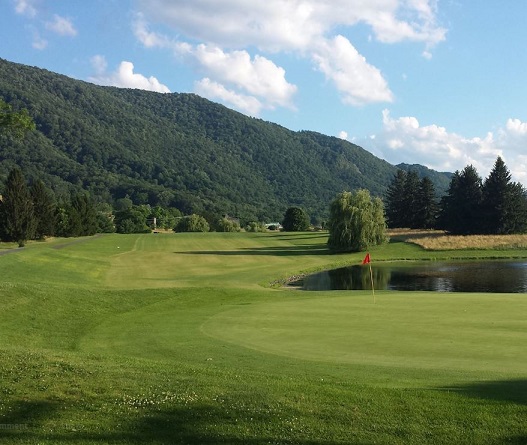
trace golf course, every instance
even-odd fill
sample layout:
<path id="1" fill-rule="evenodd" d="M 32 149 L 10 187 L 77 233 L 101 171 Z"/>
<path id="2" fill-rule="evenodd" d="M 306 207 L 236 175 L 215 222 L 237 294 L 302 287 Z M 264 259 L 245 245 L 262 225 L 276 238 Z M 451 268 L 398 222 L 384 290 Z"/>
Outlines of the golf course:
<path id="1" fill-rule="evenodd" d="M 297 444 L 301 445 L 368 444 L 527 444 L 527 296 L 521 294 L 374 291 L 302 291 L 282 286 L 292 277 L 341 266 L 361 264 L 365 252 L 333 255 L 328 252 L 326 232 L 210 233 L 108 234 L 31 243 L 21 250 L 13 244 L 0 244 L 0 444 Z M 372 262 L 421 260 L 527 258 L 527 250 L 515 247 L 428 250 L 395 236 L 390 243 L 370 249 Z"/>

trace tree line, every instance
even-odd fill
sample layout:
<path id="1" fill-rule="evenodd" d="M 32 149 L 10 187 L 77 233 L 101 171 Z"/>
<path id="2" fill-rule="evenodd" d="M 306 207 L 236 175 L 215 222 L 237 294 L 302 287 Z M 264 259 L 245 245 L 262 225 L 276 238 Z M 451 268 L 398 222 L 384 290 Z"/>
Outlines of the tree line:
<path id="1" fill-rule="evenodd" d="M 511 175 L 502 158 L 498 157 L 488 177 L 483 180 L 474 166 L 468 165 L 463 170 L 454 172 L 446 194 L 438 200 L 433 185 L 426 177 L 420 180 L 415 172 L 406 172 L 399 170 L 388 187 L 386 195 L 386 215 L 388 226 L 392 228 L 441 229 L 453 234 L 511 234 L 527 232 L 527 193 L 521 183 L 511 181 Z"/>
<path id="2" fill-rule="evenodd" d="M 70 237 L 89 236 L 98 233 L 148 233 L 158 229 L 171 230 L 178 232 L 206 232 L 210 231 L 229 232 L 241 231 L 240 221 L 236 218 L 210 213 L 183 215 L 179 209 L 172 207 L 151 206 L 147 204 L 135 205 L 129 197 L 122 198 L 115 201 L 112 206 L 105 203 L 95 201 L 87 192 L 75 193 L 70 197 L 56 199 L 51 189 L 47 188 L 41 180 L 28 184 L 19 168 L 14 168 L 9 174 L 0 197 L 0 240 L 6 242 L 16 242 L 22 248 L 28 240 L 43 240 L 48 237 Z M 246 230 L 255 232 L 266 230 L 262 223 L 253 222 L 246 225 Z"/>

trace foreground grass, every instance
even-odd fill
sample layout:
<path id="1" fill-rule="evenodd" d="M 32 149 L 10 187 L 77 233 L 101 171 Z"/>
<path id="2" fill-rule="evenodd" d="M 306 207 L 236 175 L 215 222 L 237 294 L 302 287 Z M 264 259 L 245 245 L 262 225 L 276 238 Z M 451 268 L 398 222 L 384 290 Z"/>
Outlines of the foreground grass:
<path id="1" fill-rule="evenodd" d="M 60 239 L 0 257 L 0 335 L 2 360 L 0 366 L 0 439 L 2 443 L 155 444 L 357 444 L 526 443 L 527 433 L 526 321 L 527 300 L 521 295 L 402 293 L 380 292 L 374 305 L 369 292 L 299 292 L 270 288 L 269 283 L 301 272 L 361 261 L 363 254 L 327 255 L 324 234 L 170 234 L 162 235 L 105 236 L 75 245 Z M 431 255 L 414 245 L 395 243 L 372 250 L 374 260 L 427 258 Z M 525 251 L 470 251 L 471 256 L 521 255 Z M 467 254 L 447 250 L 438 254 L 448 258 Z"/>

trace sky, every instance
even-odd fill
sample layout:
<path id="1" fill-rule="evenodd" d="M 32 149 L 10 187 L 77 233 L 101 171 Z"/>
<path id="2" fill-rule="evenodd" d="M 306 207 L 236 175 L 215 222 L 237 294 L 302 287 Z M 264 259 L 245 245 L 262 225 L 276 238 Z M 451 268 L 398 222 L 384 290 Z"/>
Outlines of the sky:
<path id="1" fill-rule="evenodd" d="M 484 180 L 500 155 L 512 174 L 512 180 L 527 185 L 527 82 L 527 1 L 521 0 L 502 2 L 487 0 L 88 0 L 0 0 L 0 58 L 41 68 L 95 84 L 144 89 L 161 93 L 194 93 L 238 111 L 295 130 L 310 130 L 351 141 L 390 163 L 422 164 L 439 171 L 454 172 L 472 164 Z"/>

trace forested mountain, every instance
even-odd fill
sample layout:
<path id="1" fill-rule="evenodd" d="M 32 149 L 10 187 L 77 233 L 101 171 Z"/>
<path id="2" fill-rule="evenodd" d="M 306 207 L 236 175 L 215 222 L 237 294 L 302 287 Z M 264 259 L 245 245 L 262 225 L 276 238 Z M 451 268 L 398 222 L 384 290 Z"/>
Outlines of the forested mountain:
<path id="1" fill-rule="evenodd" d="M 403 163 L 395 165 L 397 168 L 406 172 L 416 172 L 419 178 L 423 178 L 427 177 L 431 180 L 434 186 L 436 193 L 440 196 L 444 195 L 448 189 L 451 180 L 453 176 L 453 173 L 445 172 L 438 172 L 427 167 L 422 165 L 416 164 L 410 164 Z"/>
<path id="2" fill-rule="evenodd" d="M 238 216 L 244 221 L 281 220 L 287 207 L 302 206 L 312 217 L 320 219 L 327 216 L 329 203 L 339 191 L 366 188 L 374 195 L 383 195 L 398 168 L 359 147 L 344 140 L 308 131 L 294 132 L 278 125 L 251 118 L 193 94 L 163 94 L 136 90 L 97 86 L 40 69 L 13 63 L 0 59 L 0 97 L 15 109 L 26 108 L 36 124 L 36 129 L 21 140 L 4 137 L 0 140 L 0 182 L 4 183 L 9 171 L 17 164 L 31 181 L 42 179 L 59 198 L 79 189 L 88 190 L 94 199 L 111 203 L 128 195 L 134 203 L 177 207 L 185 213 L 211 212 Z M 433 179 L 438 190 L 445 190 L 443 183 L 448 183 L 448 176 L 438 173 Z"/>

